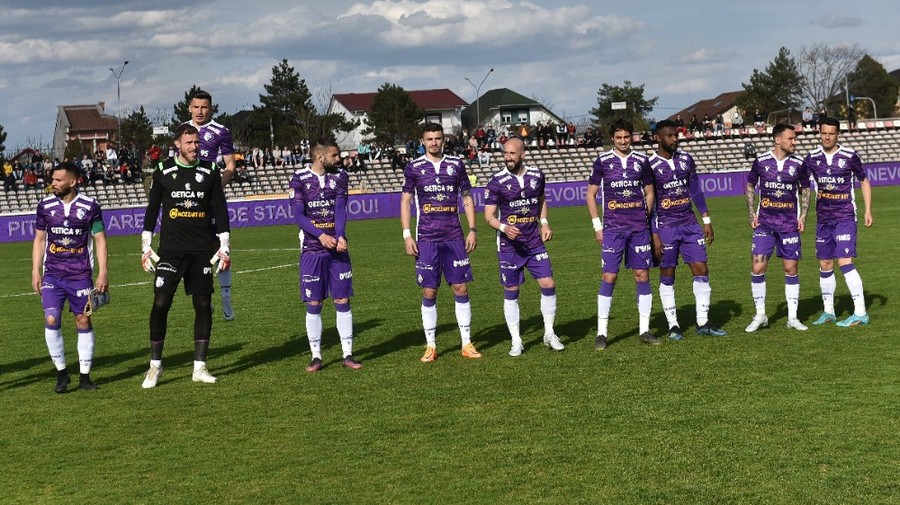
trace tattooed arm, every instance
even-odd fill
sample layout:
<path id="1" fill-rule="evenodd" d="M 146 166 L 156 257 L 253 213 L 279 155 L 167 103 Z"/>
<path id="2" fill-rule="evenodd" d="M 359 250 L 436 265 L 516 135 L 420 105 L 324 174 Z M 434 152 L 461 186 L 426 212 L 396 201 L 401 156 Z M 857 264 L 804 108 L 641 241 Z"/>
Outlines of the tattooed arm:
<path id="1" fill-rule="evenodd" d="M 811 192 L 810 188 L 801 188 L 800 201 L 800 215 L 798 219 L 798 230 L 802 233 L 805 229 L 805 222 L 807 217 L 807 213 L 810 202 L 811 196 Z"/>
<path id="2" fill-rule="evenodd" d="M 746 187 L 745 194 L 748 207 L 749 219 L 749 223 L 751 228 L 755 229 L 758 225 L 758 218 L 755 207 L 755 186 L 748 183 Z"/>

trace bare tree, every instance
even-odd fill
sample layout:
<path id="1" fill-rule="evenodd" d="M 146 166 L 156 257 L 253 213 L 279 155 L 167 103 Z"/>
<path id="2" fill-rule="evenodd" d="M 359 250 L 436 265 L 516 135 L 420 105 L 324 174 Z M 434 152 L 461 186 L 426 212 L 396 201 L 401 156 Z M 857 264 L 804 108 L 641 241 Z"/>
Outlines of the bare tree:
<path id="1" fill-rule="evenodd" d="M 823 43 L 819 43 L 810 47 L 802 46 L 798 60 L 800 71 L 804 78 L 803 89 L 803 95 L 810 105 L 817 106 L 822 103 L 827 107 L 832 107 L 841 102 L 841 95 L 844 88 L 844 79 L 856 66 L 865 53 L 857 44 L 851 46 L 844 44 L 829 46 Z"/>

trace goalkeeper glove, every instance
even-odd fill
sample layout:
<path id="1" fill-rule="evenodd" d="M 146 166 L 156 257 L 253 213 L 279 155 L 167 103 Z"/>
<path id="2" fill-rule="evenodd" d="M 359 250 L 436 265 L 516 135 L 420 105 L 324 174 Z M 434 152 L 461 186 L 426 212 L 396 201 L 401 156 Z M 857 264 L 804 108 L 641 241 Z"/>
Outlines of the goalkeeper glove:
<path id="1" fill-rule="evenodd" d="M 230 232 L 223 232 L 217 235 L 220 242 L 220 246 L 218 250 L 211 259 L 210 262 L 215 268 L 215 274 L 229 269 L 231 264 L 230 253 Z"/>
<path id="2" fill-rule="evenodd" d="M 155 263 L 159 261 L 159 257 L 151 246 L 153 232 L 147 231 L 143 231 L 141 235 L 142 245 L 142 251 L 141 264 L 144 270 L 151 273 L 155 271 Z"/>

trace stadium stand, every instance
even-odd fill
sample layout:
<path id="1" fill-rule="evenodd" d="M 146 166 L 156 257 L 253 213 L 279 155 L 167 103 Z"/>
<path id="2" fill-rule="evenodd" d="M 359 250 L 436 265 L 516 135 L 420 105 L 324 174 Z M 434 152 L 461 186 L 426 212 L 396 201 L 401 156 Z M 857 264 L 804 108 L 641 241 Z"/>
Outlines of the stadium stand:
<path id="1" fill-rule="evenodd" d="M 685 139 L 681 141 L 680 147 L 694 156 L 700 172 L 749 170 L 753 158 L 745 155 L 748 143 L 755 154 L 762 153 L 771 148 L 771 139 L 767 134 L 749 133 L 741 135 Z M 842 126 L 841 143 L 858 151 L 864 162 L 879 162 L 900 161 L 900 120 L 881 120 L 877 121 L 860 121 L 854 130 L 846 131 L 846 122 Z M 567 148 L 531 149 L 527 162 L 545 171 L 548 182 L 557 182 L 587 179 L 593 162 L 598 152 L 598 148 L 571 147 Z M 235 182 L 226 189 L 227 199 L 271 198 L 286 195 L 294 167 L 256 167 L 248 167 L 245 181 Z M 402 171 L 393 169 L 389 160 L 369 161 L 365 171 L 350 172 L 351 192 L 398 192 L 402 190 L 403 178 Z M 145 186 L 140 184 L 84 186 L 84 193 L 98 198 L 106 209 L 143 206 L 147 203 Z M 42 190 L 21 190 L 0 193 L 0 214 L 33 212 L 37 203 L 46 193 Z M 482 165 L 474 162 L 468 170 L 477 177 L 477 187 L 486 184 L 492 174 L 502 167 L 502 151 L 496 150 L 490 153 L 490 163 Z M 797 151 L 801 156 L 818 146 L 818 135 L 813 131 L 804 131 L 798 124 Z M 636 143 L 634 148 L 651 153 L 655 146 L 650 143 Z"/>

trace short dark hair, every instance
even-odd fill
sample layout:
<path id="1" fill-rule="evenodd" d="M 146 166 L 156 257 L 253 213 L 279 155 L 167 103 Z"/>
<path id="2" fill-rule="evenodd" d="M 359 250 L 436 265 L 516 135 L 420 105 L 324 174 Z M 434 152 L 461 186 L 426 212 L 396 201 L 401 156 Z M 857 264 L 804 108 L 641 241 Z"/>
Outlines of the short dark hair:
<path id="1" fill-rule="evenodd" d="M 773 128 L 772 133 L 772 137 L 775 138 L 779 136 L 784 132 L 788 130 L 794 131 L 796 129 L 792 126 L 787 124 L 781 123 L 777 123 Z"/>
<path id="2" fill-rule="evenodd" d="M 186 122 L 179 125 L 176 129 L 174 133 L 174 140 L 180 140 L 182 136 L 186 134 L 190 135 L 195 134 L 199 134 L 198 129 L 189 123 Z"/>
<path id="3" fill-rule="evenodd" d="M 673 128 L 677 128 L 677 127 L 674 121 L 667 119 L 660 121 L 656 123 L 656 131 L 658 132 L 660 129 L 669 127 Z"/>
<path id="4" fill-rule="evenodd" d="M 443 133 L 443 128 L 440 124 L 432 122 L 426 122 L 423 126 L 423 135 L 427 132 L 439 132 Z"/>
<path id="5" fill-rule="evenodd" d="M 191 94 L 189 102 L 195 99 L 207 100 L 212 104 L 212 97 L 210 93 L 202 89 L 198 89 Z"/>
<path id="6" fill-rule="evenodd" d="M 610 125 L 609 132 L 609 136 L 614 136 L 616 131 L 622 130 L 627 131 L 630 135 L 634 133 L 634 128 L 632 123 L 624 119 L 618 119 Z"/>
<path id="7" fill-rule="evenodd" d="M 840 124 L 839 120 L 836 118 L 828 116 L 830 117 L 821 118 L 818 125 L 822 126 L 823 125 L 836 127 L 838 133 L 841 131 Z"/>
<path id="8" fill-rule="evenodd" d="M 77 179 L 81 177 L 81 171 L 78 166 L 71 162 L 62 162 L 55 167 L 54 170 L 63 170 Z"/>
<path id="9" fill-rule="evenodd" d="M 323 149 L 333 148 L 340 149 L 336 142 L 334 140 L 326 138 L 318 138 L 310 143 L 310 152 L 313 153 L 317 152 Z"/>

